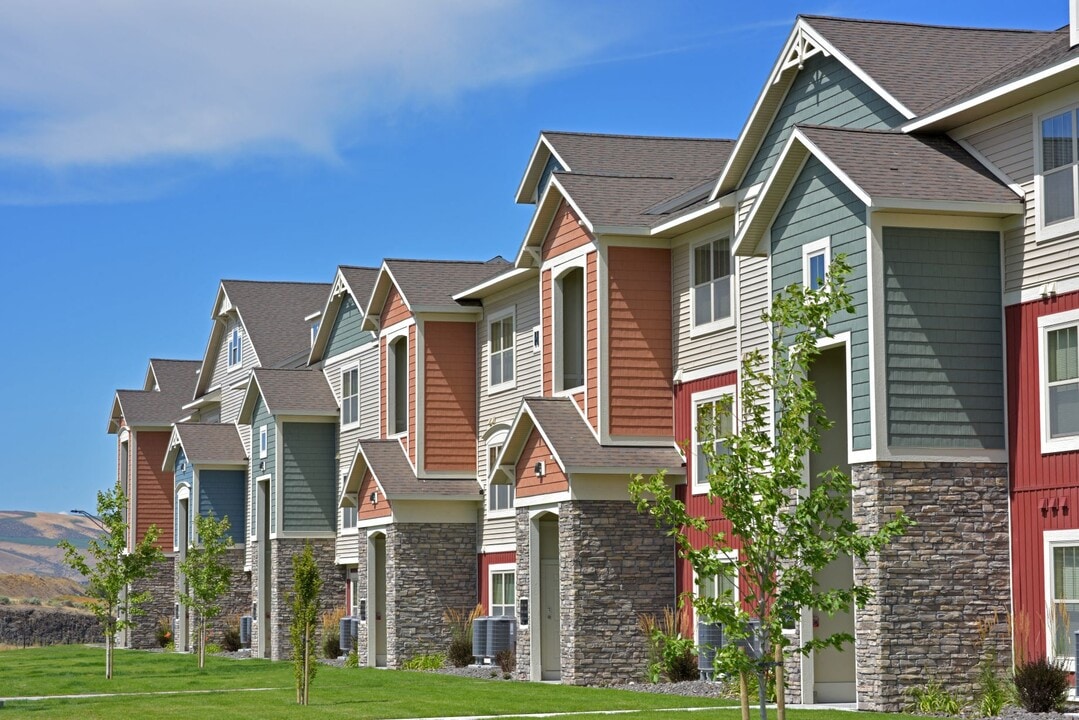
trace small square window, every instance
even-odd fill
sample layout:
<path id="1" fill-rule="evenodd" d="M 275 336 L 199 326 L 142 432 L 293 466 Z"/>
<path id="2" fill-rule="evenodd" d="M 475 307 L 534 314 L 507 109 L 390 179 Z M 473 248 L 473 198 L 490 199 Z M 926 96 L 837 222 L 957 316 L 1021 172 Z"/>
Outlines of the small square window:
<path id="1" fill-rule="evenodd" d="M 830 263 L 830 238 L 823 239 L 803 246 L 803 273 L 802 284 L 806 291 L 819 291 L 825 284 L 828 267 Z"/>

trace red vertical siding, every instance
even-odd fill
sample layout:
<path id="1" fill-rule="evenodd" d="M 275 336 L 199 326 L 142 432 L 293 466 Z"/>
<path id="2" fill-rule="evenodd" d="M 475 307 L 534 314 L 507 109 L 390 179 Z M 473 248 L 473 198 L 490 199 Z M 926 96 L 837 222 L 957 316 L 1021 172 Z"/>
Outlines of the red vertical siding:
<path id="1" fill-rule="evenodd" d="M 171 552 L 173 545 L 173 508 L 174 478 L 172 472 L 163 471 L 162 467 L 168 447 L 170 432 L 139 431 L 136 437 L 136 456 L 134 466 L 135 480 L 137 484 L 135 496 L 136 507 L 135 516 L 136 543 L 142 540 L 151 525 L 156 525 L 159 531 L 159 539 L 155 544 L 164 551 Z"/>
<path id="2" fill-rule="evenodd" d="M 670 251 L 665 249 L 610 247 L 608 251 L 609 315 L 608 319 L 609 427 L 611 436 L 663 436 L 671 434 L 674 412 L 672 386 L 672 340 L 670 268 Z"/>
<path id="3" fill-rule="evenodd" d="M 476 324 L 470 322 L 424 322 L 424 423 L 425 465 L 427 470 L 460 471 L 476 471 L 476 455 Z"/>
<path id="4" fill-rule="evenodd" d="M 1044 530 L 1079 529 L 1079 452 L 1041 454 L 1039 351 L 1038 318 L 1079 308 L 1078 292 L 1005 308 L 1007 341 L 1009 448 L 1011 508 L 1013 619 L 1017 657 L 1041 657 L 1046 651 L 1046 599 L 1044 568 Z"/>
<path id="5" fill-rule="evenodd" d="M 477 603 L 483 606 L 484 615 L 490 614 L 489 599 L 489 571 L 491 566 L 516 563 L 516 553 L 512 551 L 492 553 L 481 553 L 477 555 L 478 567 L 478 576 Z"/>

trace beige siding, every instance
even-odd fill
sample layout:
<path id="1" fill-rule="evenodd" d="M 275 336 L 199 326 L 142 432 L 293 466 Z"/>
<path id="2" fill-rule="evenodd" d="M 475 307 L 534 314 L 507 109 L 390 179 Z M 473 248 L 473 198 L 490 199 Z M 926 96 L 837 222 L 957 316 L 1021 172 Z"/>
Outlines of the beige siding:
<path id="1" fill-rule="evenodd" d="M 359 560 L 359 534 L 354 528 L 347 531 L 338 533 L 336 541 L 335 554 L 335 563 L 339 565 L 353 564 L 357 564 Z"/>
<path id="2" fill-rule="evenodd" d="M 523 398 L 542 395 L 540 353 L 532 350 L 532 329 L 540 323 L 538 280 L 533 279 L 520 286 L 485 300 L 485 313 L 477 328 L 478 390 L 477 479 L 485 487 L 489 472 L 486 455 L 487 449 L 483 436 L 491 426 L 501 424 L 509 425 L 515 417 Z M 489 371 L 487 359 L 488 337 L 488 318 L 500 314 L 510 307 L 515 308 L 515 388 L 489 393 Z M 483 546 L 506 545 L 515 543 L 514 517 L 487 519 L 485 508 L 483 525 L 480 532 L 480 541 Z"/>
<path id="3" fill-rule="evenodd" d="M 739 259 L 738 287 L 739 293 L 738 315 L 741 332 L 741 352 L 744 354 L 755 349 L 766 350 L 770 339 L 768 325 L 761 321 L 761 314 L 768 308 L 770 298 L 768 273 L 769 257 L 746 257 Z"/>
<path id="4" fill-rule="evenodd" d="M 690 260 L 692 243 L 681 243 L 672 250 L 673 298 L 674 307 L 675 331 L 674 367 L 686 373 L 725 363 L 737 360 L 737 330 L 734 326 L 691 338 L 691 295 Z M 743 258 L 736 258 L 736 267 L 745 262 Z M 740 286 L 741 278 L 735 283 Z"/>
<path id="5" fill-rule="evenodd" d="M 241 326 L 236 316 L 232 315 L 228 318 L 218 349 L 210 386 L 220 386 L 222 391 L 221 414 L 220 422 L 231 423 L 236 421 L 243 398 L 243 388 L 229 390 L 230 386 L 246 381 L 252 369 L 257 366 L 255 351 L 248 334 Z M 241 328 L 242 344 L 241 368 L 230 371 L 228 369 L 228 344 L 233 328 L 238 326 Z"/>
<path id="6" fill-rule="evenodd" d="M 968 137 L 966 141 L 1014 182 L 1021 184 L 1032 181 L 1034 174 L 1033 135 L 1032 115 L 1026 115 Z"/>
<path id="7" fill-rule="evenodd" d="M 337 493 L 339 498 L 343 485 L 343 476 L 348 470 L 354 458 L 359 441 L 364 438 L 378 438 L 379 411 L 378 400 L 379 381 L 378 372 L 378 343 L 372 340 L 357 353 L 343 358 L 334 358 L 324 366 L 323 371 L 334 395 L 340 406 L 341 394 L 341 376 L 343 369 L 359 366 L 360 399 L 359 406 L 360 421 L 359 425 L 340 430 L 338 445 L 337 482 Z M 342 536 L 338 535 L 338 555 L 342 552 L 341 548 Z M 341 521 L 340 509 L 338 515 L 338 525 Z"/>
<path id="8" fill-rule="evenodd" d="M 739 232 L 744 224 L 756 199 L 756 194 L 754 197 L 744 200 L 739 204 L 736 215 L 735 222 L 735 233 Z"/>

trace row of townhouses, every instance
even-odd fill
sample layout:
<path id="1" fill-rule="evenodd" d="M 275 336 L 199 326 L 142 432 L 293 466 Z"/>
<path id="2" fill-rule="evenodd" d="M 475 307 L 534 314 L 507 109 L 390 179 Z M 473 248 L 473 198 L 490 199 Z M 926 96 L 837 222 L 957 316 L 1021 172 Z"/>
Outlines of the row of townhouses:
<path id="1" fill-rule="evenodd" d="M 275 659 L 287 656 L 291 557 L 312 543 L 325 581 L 323 603 L 359 618 L 358 652 L 365 665 L 395 667 L 417 654 L 445 650 L 444 610 L 482 604 L 487 614 L 515 617 L 518 676 L 579 684 L 638 679 L 646 662 L 636 617 L 673 606 L 684 593 L 715 592 L 715 579 L 699 578 L 626 495 L 629 475 L 666 469 L 688 506 L 724 529 L 722 510 L 707 498 L 695 426 L 698 409 L 737 393 L 740 356 L 770 342 L 761 314 L 775 293 L 791 283 L 813 283 L 833 256 L 846 255 L 856 312 L 838 318 L 811 375 L 834 426 L 809 462 L 811 475 L 837 464 L 853 477 L 852 518 L 871 529 L 902 507 L 918 524 L 868 564 L 838 563 L 819 576 L 820 584 L 867 582 L 876 594 L 865 609 L 832 617 L 805 614 L 793 631 L 802 637 L 851 631 L 855 644 L 790 663 L 792 701 L 855 701 L 866 709 L 898 709 L 906 688 L 934 677 L 955 688 L 968 686 L 985 643 L 1002 655 L 1066 657 L 1079 620 L 1079 4 L 1072 0 L 1070 24 L 1056 31 L 1016 31 L 799 16 L 738 139 L 691 139 L 543 132 L 532 150 L 515 200 L 534 207 L 533 220 L 508 260 L 444 261 L 387 259 L 377 268 L 340 266 L 329 284 L 222 281 L 213 304 L 212 329 L 202 361 L 151 360 L 142 389 L 117 391 L 108 428 L 118 438 L 118 479 L 129 494 L 132 542 L 156 523 L 168 558 L 153 581 L 154 605 L 126 641 L 146 646 L 160 617 L 176 618 L 182 643 L 190 626 L 176 604 L 177 563 L 192 544 L 192 517 L 210 513 L 232 522 L 234 586 L 226 614 L 253 616 L 253 654 Z"/>

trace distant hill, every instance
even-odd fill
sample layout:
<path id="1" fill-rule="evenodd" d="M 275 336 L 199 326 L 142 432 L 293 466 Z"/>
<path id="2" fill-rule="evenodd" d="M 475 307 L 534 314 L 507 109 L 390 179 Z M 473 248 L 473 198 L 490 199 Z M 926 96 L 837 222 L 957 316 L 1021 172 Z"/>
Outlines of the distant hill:
<path id="1" fill-rule="evenodd" d="M 63 562 L 64 553 L 56 545 L 64 538 L 79 548 L 85 548 L 88 541 L 100 534 L 99 528 L 91 521 L 81 516 L 56 513 L 40 513 L 20 511 L 0 511 L 0 575 L 11 574 L 30 575 L 45 578 L 65 578 L 81 582 L 83 578 Z"/>

